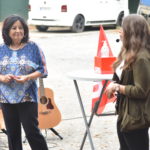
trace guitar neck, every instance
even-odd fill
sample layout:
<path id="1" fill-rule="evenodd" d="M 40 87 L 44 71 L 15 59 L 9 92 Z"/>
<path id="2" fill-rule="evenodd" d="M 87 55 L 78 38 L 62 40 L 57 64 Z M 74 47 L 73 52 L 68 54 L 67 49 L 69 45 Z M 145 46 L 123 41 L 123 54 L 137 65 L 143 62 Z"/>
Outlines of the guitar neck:
<path id="1" fill-rule="evenodd" d="M 45 96 L 44 84 L 43 79 L 44 78 L 39 78 L 39 87 L 40 93 L 40 97 Z"/>

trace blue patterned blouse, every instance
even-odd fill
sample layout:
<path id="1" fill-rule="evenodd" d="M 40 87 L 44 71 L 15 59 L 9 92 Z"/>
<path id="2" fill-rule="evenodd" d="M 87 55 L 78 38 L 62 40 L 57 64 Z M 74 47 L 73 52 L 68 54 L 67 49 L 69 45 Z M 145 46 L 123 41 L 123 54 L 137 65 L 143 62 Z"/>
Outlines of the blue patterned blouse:
<path id="1" fill-rule="evenodd" d="M 36 43 L 30 41 L 22 48 L 18 50 L 11 50 L 8 46 L 4 44 L 0 45 L 0 74 L 5 75 L 5 74 L 22 75 L 26 75 L 36 71 L 42 73 L 43 77 L 47 77 L 47 72 L 45 60 L 43 53 Z M 0 82 L 0 103 L 17 103 L 29 101 L 33 102 L 37 102 L 37 93 L 37 84 L 36 80 L 31 80 L 27 81 L 24 83 L 19 83 L 14 80 L 8 83 L 4 83 Z"/>

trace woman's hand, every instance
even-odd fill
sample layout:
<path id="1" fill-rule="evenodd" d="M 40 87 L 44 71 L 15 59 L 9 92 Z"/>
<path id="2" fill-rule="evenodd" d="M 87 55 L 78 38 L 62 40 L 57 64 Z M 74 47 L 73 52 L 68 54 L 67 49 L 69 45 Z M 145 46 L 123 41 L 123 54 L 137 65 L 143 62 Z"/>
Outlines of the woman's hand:
<path id="1" fill-rule="evenodd" d="M 20 83 L 23 83 L 29 80 L 28 75 L 23 75 L 19 76 L 14 76 L 14 80 L 15 80 Z"/>
<path id="2" fill-rule="evenodd" d="M 0 75 L 0 81 L 4 83 L 8 83 L 14 79 L 14 75 L 10 74 L 6 74 L 8 75 Z"/>
<path id="3" fill-rule="evenodd" d="M 116 83 L 112 82 L 106 87 L 108 88 L 106 88 L 104 93 L 106 94 L 108 98 L 113 98 L 114 96 L 115 91 L 116 93 Z"/>
<path id="4" fill-rule="evenodd" d="M 30 74 L 26 75 L 15 76 L 14 79 L 15 80 L 20 83 L 23 83 L 30 80 L 34 80 L 38 78 L 39 76 L 40 78 L 42 74 L 40 72 L 36 71 Z"/>

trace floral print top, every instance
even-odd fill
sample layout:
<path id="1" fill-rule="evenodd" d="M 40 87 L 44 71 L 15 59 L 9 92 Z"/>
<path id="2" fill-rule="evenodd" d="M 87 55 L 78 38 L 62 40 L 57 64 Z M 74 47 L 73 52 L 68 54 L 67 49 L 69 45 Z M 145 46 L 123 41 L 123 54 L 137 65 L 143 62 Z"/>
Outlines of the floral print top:
<path id="1" fill-rule="evenodd" d="M 47 77 L 47 72 L 45 58 L 43 53 L 36 43 L 30 41 L 22 48 L 18 50 L 14 50 L 10 49 L 7 45 L 3 44 L 0 45 L 0 74 L 4 75 L 8 74 L 19 75 L 26 75 L 31 73 L 37 71 L 41 73 L 43 77 Z M 12 82 L 6 83 L 0 82 L 0 103 L 12 103 L 10 104 L 16 103 L 25 102 L 27 101 L 36 102 L 38 101 L 37 84 L 36 80 L 31 80 L 27 81 L 24 83 L 19 83 L 14 80 L 10 81 Z"/>

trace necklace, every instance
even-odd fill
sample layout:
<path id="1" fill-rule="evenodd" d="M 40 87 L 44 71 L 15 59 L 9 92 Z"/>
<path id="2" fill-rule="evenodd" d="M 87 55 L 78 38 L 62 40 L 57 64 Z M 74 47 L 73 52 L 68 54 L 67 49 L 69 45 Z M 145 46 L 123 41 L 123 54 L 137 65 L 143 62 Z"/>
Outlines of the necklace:
<path id="1" fill-rule="evenodd" d="M 21 43 L 18 45 L 10 45 L 9 48 L 13 50 L 17 50 L 21 49 L 24 45 L 25 44 Z"/>

